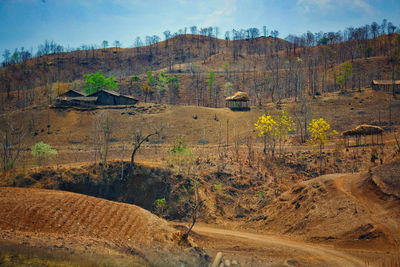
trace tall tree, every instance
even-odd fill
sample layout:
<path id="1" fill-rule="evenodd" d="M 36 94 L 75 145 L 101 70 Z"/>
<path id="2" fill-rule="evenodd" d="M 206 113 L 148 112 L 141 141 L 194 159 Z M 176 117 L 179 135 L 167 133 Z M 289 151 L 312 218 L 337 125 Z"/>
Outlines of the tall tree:
<path id="1" fill-rule="evenodd" d="M 207 78 L 207 82 L 209 90 L 209 105 L 211 105 L 213 92 L 215 80 L 215 75 L 214 71 L 211 70 Z"/>

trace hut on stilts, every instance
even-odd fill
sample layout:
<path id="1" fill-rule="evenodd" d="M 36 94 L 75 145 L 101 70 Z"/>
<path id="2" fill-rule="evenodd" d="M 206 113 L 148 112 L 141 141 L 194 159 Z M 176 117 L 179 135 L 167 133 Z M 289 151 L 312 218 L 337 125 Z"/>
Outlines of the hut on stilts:
<path id="1" fill-rule="evenodd" d="M 343 132 L 342 135 L 344 138 L 344 142 L 346 147 L 356 147 L 360 146 L 379 145 L 383 145 L 383 130 L 382 128 L 378 126 L 368 125 L 360 125 L 355 128 L 350 130 L 348 130 Z M 351 137 L 355 137 L 355 145 L 350 146 L 350 139 Z M 371 136 L 371 144 L 368 144 L 367 140 L 367 136 Z"/>
<path id="2" fill-rule="evenodd" d="M 225 99 L 226 101 L 226 106 L 230 108 L 232 110 L 250 110 L 248 103 L 250 99 L 247 93 L 238 91 L 232 96 L 230 96 Z"/>

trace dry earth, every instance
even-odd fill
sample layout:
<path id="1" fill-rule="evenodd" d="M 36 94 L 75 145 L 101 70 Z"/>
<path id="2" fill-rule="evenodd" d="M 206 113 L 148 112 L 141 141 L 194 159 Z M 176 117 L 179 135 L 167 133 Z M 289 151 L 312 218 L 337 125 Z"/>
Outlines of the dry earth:
<path id="1" fill-rule="evenodd" d="M 26 247 L 25 251 L 29 251 L 28 246 L 45 250 L 53 250 L 70 254 L 76 254 L 79 260 L 90 263 L 101 264 L 109 262 L 113 263 L 120 262 L 124 264 L 132 262 L 138 265 L 154 265 L 173 266 L 186 257 L 178 255 L 184 253 L 176 245 L 177 239 L 177 231 L 164 220 L 139 207 L 78 194 L 60 191 L 29 188 L 0 188 L 0 230 L 1 234 L 0 247 L 15 247 L 19 246 Z M 93 261 L 100 256 L 104 261 Z M 201 258 L 195 258 L 195 262 L 201 262 Z M 194 260 L 187 256 L 189 262 Z M 190 255 L 190 251 L 185 254 Z"/>

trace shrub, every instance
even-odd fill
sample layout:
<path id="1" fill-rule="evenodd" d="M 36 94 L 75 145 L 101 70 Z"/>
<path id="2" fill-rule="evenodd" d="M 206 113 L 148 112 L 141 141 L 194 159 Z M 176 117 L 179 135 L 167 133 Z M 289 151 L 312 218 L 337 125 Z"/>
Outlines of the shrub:
<path id="1" fill-rule="evenodd" d="M 58 154 L 57 150 L 52 148 L 51 147 L 49 144 L 46 144 L 42 141 L 41 141 L 32 146 L 31 149 L 31 153 L 35 159 L 38 165 L 40 166 L 45 163 L 47 162 L 47 160 Z"/>

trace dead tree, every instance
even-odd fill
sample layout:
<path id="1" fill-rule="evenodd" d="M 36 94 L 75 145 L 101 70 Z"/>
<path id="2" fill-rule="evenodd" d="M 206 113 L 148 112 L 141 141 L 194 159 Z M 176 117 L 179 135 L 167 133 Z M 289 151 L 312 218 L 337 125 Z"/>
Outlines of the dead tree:
<path id="1" fill-rule="evenodd" d="M 13 168 L 20 155 L 22 148 L 23 139 L 27 131 L 21 126 L 16 126 L 16 120 L 11 119 L 8 115 L 4 115 L 2 119 L 2 123 L 0 123 L 4 126 L 0 130 L 0 153 L 2 168 L 5 172 L 6 171 Z"/>
<path id="2" fill-rule="evenodd" d="M 201 209 L 204 201 L 200 199 L 198 188 L 199 181 L 196 175 L 192 180 L 194 192 L 194 199 L 190 201 L 189 205 L 191 214 L 190 213 L 191 221 L 190 225 L 186 232 L 182 235 L 182 239 L 183 241 L 187 241 L 189 235 L 197 221 L 198 217 L 199 219 Z"/>
<path id="3" fill-rule="evenodd" d="M 143 134 L 141 129 L 138 129 L 138 130 L 134 132 L 133 139 L 133 151 L 131 155 L 131 162 L 130 164 L 132 170 L 135 165 L 135 156 L 136 154 L 139 150 L 141 146 L 144 142 L 148 142 L 150 137 L 158 135 L 160 135 L 163 129 L 163 127 L 161 126 L 154 129 L 149 133 L 147 134 Z"/>

